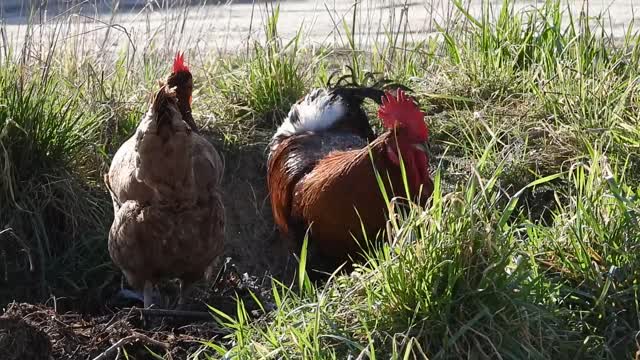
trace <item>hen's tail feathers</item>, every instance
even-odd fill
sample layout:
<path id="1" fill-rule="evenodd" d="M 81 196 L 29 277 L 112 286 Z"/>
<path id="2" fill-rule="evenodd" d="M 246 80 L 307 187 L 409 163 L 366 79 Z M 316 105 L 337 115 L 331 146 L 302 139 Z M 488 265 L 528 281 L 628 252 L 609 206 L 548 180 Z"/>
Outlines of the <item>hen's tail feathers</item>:
<path id="1" fill-rule="evenodd" d="M 177 101 L 175 88 L 171 88 L 167 85 L 163 85 L 160 89 L 155 95 L 153 99 L 152 106 L 152 111 L 158 115 L 158 129 L 167 122 L 170 123 L 170 116 L 166 111 L 169 105 L 176 105 Z"/>
<path id="2" fill-rule="evenodd" d="M 176 93 L 175 88 L 170 87 L 167 85 L 162 85 L 160 89 L 156 93 L 153 99 L 153 111 L 160 111 L 165 110 L 169 103 L 173 104 L 177 103 Z"/>

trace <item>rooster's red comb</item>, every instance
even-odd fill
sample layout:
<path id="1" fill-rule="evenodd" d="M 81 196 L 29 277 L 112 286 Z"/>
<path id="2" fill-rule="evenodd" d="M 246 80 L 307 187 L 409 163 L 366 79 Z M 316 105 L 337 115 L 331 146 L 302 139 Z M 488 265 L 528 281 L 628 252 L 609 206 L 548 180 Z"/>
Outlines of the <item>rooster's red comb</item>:
<path id="1" fill-rule="evenodd" d="M 177 52 L 173 65 L 173 73 L 184 72 L 189 72 L 189 68 L 185 65 L 184 60 L 184 53 L 180 52 Z"/>
<path id="2" fill-rule="evenodd" d="M 409 95 L 408 97 L 401 89 L 397 89 L 397 98 L 390 91 L 386 91 L 382 99 L 382 104 L 378 111 L 378 115 L 382 121 L 384 128 L 391 129 L 397 126 L 403 126 L 409 129 L 413 136 L 426 139 L 428 135 L 428 130 L 424 121 L 424 114 Z"/>

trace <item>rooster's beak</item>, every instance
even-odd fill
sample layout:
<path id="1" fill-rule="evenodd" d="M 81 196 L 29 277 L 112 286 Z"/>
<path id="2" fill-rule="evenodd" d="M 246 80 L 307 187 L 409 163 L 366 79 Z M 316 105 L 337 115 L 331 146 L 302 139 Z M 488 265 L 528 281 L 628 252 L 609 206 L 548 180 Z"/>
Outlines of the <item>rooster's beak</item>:
<path id="1" fill-rule="evenodd" d="M 419 143 L 413 144 L 414 148 L 415 148 L 425 153 L 428 153 L 429 149 L 428 143 L 424 142 L 423 143 Z"/>

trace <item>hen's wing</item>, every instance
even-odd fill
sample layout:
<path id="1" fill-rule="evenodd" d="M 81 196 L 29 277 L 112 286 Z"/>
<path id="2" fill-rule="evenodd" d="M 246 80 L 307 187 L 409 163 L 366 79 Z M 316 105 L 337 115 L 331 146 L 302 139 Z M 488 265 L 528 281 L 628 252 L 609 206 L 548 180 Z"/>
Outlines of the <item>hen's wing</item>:
<path id="1" fill-rule="evenodd" d="M 114 205 L 114 212 L 118 211 L 120 205 L 128 200 L 136 200 L 145 203 L 150 202 L 153 196 L 153 192 L 151 188 L 136 179 L 135 173 L 136 169 L 135 162 L 136 153 L 135 148 L 135 134 L 125 142 L 118 150 L 114 156 L 109 171 L 105 177 L 105 183 L 111 194 Z"/>
<path id="2" fill-rule="evenodd" d="M 209 191 L 214 188 L 219 188 L 221 184 L 224 173 L 224 163 L 219 153 L 209 141 L 203 137 L 197 134 L 193 134 L 193 157 L 194 175 L 196 184 L 196 188 L 198 193 Z"/>

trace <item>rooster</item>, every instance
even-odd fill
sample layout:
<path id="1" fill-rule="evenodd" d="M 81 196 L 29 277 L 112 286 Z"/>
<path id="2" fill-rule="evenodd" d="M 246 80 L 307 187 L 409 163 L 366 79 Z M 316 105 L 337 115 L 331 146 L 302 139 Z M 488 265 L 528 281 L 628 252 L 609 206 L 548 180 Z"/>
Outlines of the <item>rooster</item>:
<path id="1" fill-rule="evenodd" d="M 423 114 L 413 100 L 398 88 L 396 95 L 373 88 L 338 88 L 316 89 L 293 105 L 288 115 L 271 140 L 268 159 L 268 184 L 274 221 L 286 243 L 296 245 L 308 232 L 310 245 L 333 266 L 352 259 L 361 249 L 355 238 L 362 238 L 364 228 L 367 239 L 373 239 L 380 230 L 385 228 L 388 209 L 376 178 L 376 170 L 381 174 L 388 196 L 406 196 L 400 161 L 405 165 L 410 194 L 421 194 L 422 203 L 432 194 L 433 184 L 429 174 L 429 162 L 425 144 L 428 139 L 428 131 Z M 361 105 L 366 97 L 380 104 L 378 115 L 386 131 L 376 138 Z"/>
<path id="2" fill-rule="evenodd" d="M 157 92 L 148 111 L 138 126 L 135 134 L 124 143 L 115 154 L 105 181 L 112 197 L 115 216 L 109 234 L 109 252 L 113 261 L 123 272 L 128 282 L 135 290 L 143 292 L 144 307 L 152 306 L 152 297 L 155 283 L 166 278 L 177 278 L 181 280 L 179 303 L 183 303 L 188 289 L 196 281 L 210 274 L 213 261 L 223 252 L 224 216 L 220 185 L 223 174 L 223 164 L 217 151 L 206 139 L 199 135 L 191 115 L 192 77 L 182 55 L 178 54 L 173 65 L 173 72 Z"/>

